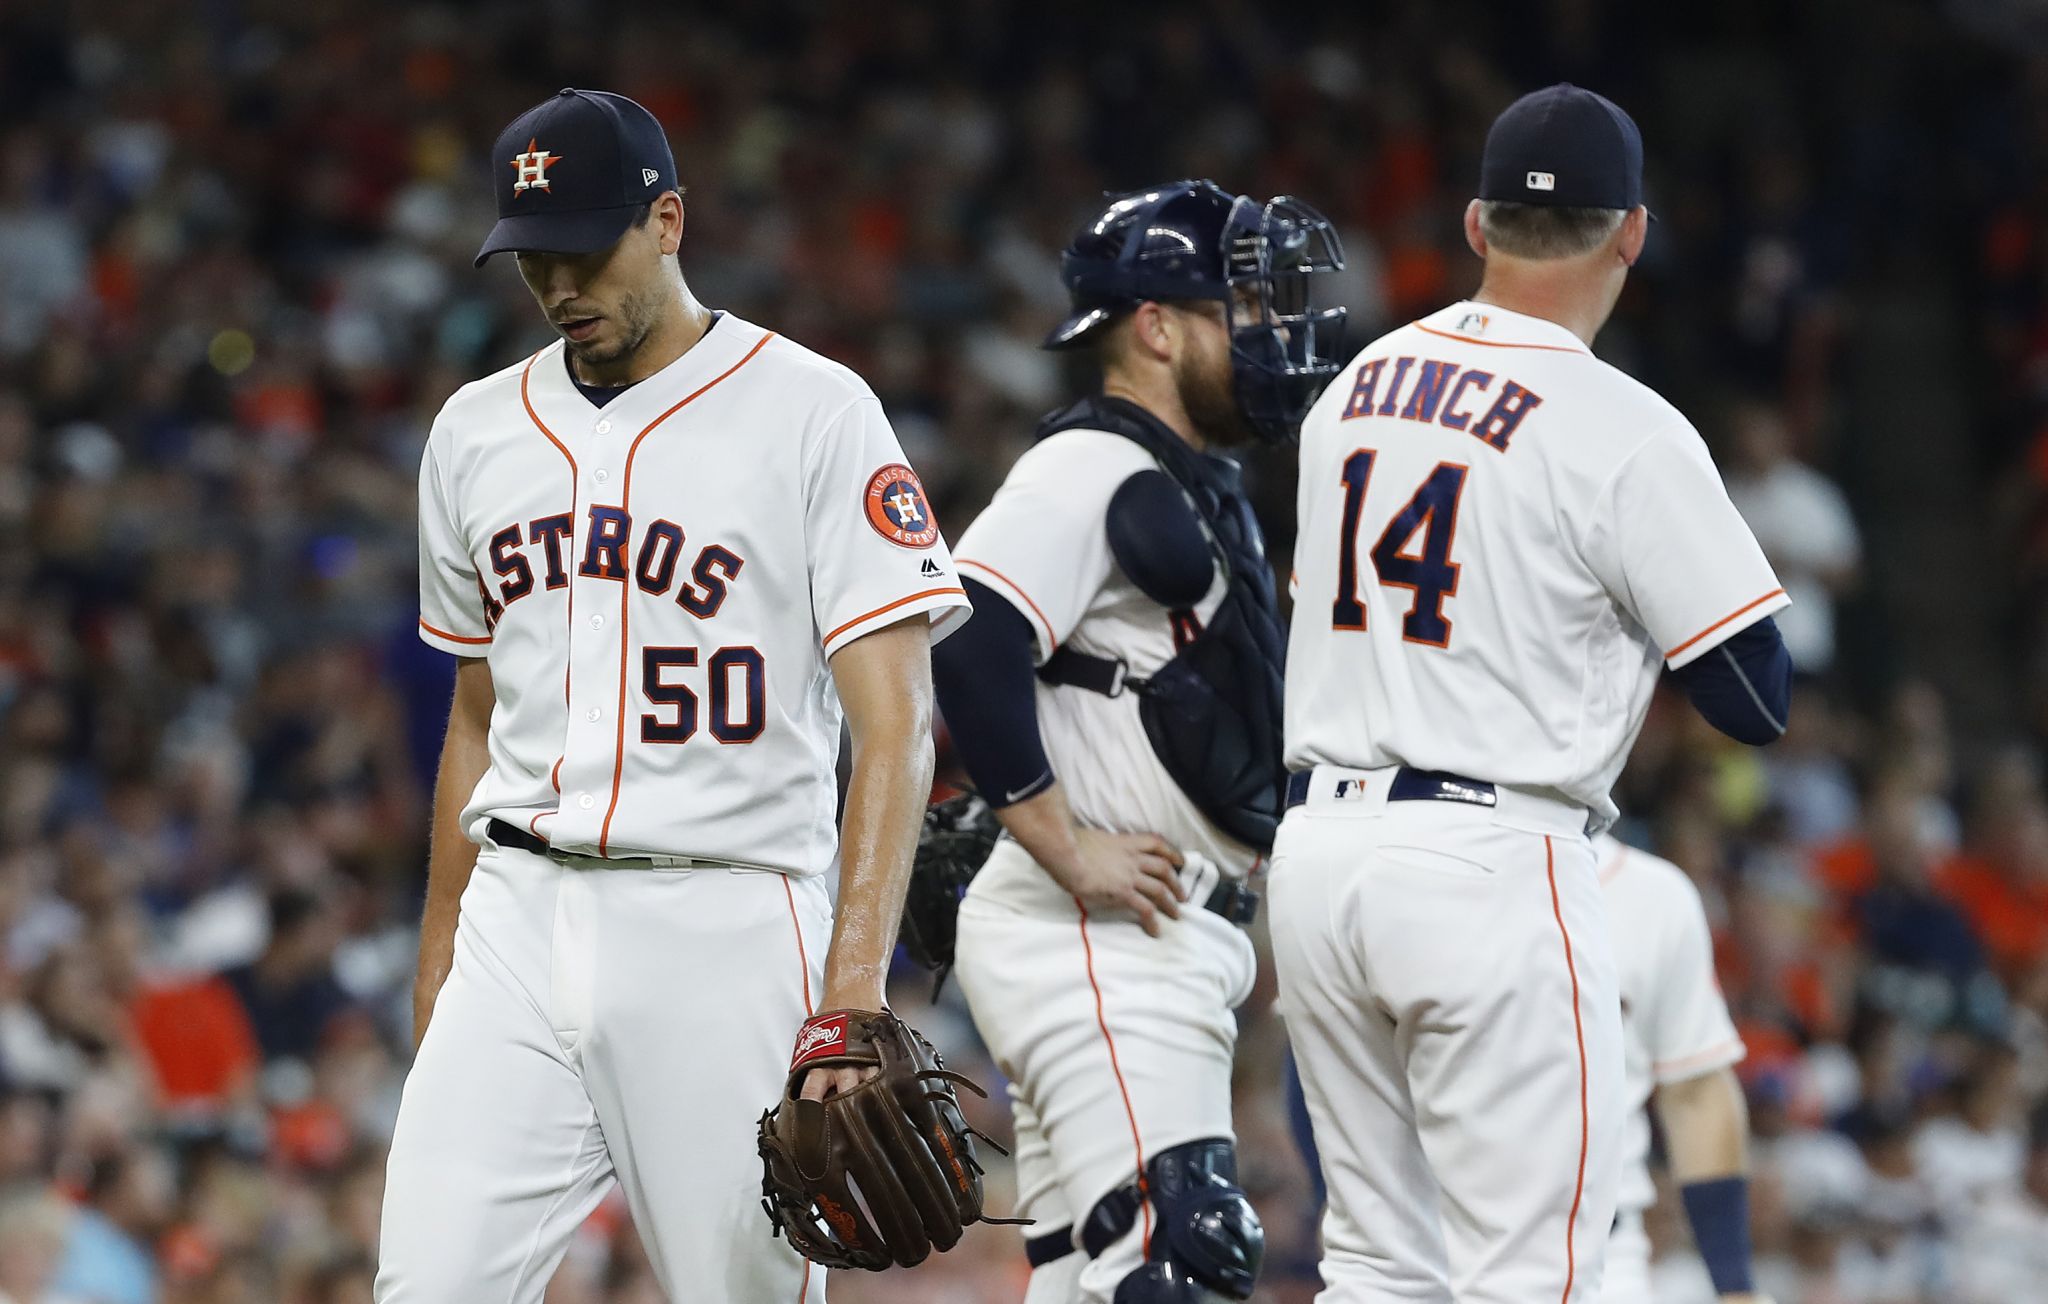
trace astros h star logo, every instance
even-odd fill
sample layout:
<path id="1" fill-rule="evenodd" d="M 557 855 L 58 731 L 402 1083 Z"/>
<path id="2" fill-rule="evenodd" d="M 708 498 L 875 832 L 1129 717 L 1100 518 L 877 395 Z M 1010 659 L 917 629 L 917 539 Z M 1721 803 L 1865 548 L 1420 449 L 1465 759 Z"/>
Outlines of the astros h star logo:
<path id="1" fill-rule="evenodd" d="M 510 164 L 515 170 L 515 182 L 513 188 L 515 196 L 528 190 L 552 190 L 546 174 L 548 169 L 561 160 L 561 156 L 553 154 L 539 147 L 536 138 L 531 138 L 527 151 L 515 155 Z"/>

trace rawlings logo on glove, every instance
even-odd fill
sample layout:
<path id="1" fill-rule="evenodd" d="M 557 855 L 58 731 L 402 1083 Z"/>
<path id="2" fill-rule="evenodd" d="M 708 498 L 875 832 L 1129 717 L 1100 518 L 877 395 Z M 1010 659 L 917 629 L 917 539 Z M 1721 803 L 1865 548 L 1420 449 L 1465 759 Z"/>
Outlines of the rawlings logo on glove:
<path id="1" fill-rule="evenodd" d="M 965 1122 L 954 1087 L 986 1095 L 974 1082 L 948 1069 L 928 1041 L 889 1012 L 835 1011 L 810 1018 L 798 1033 L 782 1100 L 760 1119 L 758 1146 L 764 1164 L 763 1205 L 774 1227 L 805 1257 L 826 1267 L 877 1270 L 920 1263 L 934 1249 L 949 1250 L 975 1222 L 1022 1222 L 988 1218 L 982 1210 L 982 1169 L 975 1156 L 974 1139 L 1002 1148 Z M 800 1098 L 808 1070 L 820 1066 L 874 1067 L 873 1077 L 820 1101 Z"/>
<path id="2" fill-rule="evenodd" d="M 799 1033 L 792 1055 L 791 1072 L 807 1067 L 812 1061 L 843 1053 L 846 1047 L 849 1013 L 842 1012 L 814 1016 L 805 1023 Z"/>

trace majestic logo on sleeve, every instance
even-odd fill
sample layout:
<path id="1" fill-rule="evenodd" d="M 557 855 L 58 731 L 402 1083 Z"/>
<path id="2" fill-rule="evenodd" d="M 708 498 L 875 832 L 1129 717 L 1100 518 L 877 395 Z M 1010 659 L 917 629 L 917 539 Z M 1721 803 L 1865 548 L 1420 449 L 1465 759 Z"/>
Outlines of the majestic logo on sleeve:
<path id="1" fill-rule="evenodd" d="M 876 471 L 867 483 L 865 501 L 866 517 L 877 532 L 899 545 L 914 548 L 930 548 L 939 538 L 938 527 L 916 473 L 904 464 L 890 464 Z"/>
<path id="2" fill-rule="evenodd" d="M 511 164 L 515 170 L 515 182 L 513 188 L 515 195 L 530 190 L 552 191 L 546 174 L 548 169 L 561 160 L 561 156 L 554 155 L 538 146 L 536 137 L 529 141 L 528 151 L 514 155 Z"/>

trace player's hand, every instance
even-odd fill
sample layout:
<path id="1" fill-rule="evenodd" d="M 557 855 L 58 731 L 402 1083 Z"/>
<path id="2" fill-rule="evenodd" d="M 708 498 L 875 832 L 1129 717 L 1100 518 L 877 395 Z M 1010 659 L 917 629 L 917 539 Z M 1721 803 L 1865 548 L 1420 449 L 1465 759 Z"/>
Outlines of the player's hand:
<path id="1" fill-rule="evenodd" d="M 1148 934 L 1157 937 L 1161 931 L 1160 916 L 1179 919 L 1182 891 L 1176 872 L 1183 862 L 1182 853 L 1161 837 L 1151 834 L 1119 834 L 1078 827 L 1074 833 L 1074 853 L 1062 862 L 1044 866 L 1056 881 L 1091 911 L 1123 911 L 1134 915 Z"/>
<path id="2" fill-rule="evenodd" d="M 877 1075 L 879 1069 L 873 1066 L 859 1067 L 820 1067 L 810 1069 L 804 1080 L 800 1095 L 800 1099 L 822 1101 L 829 1096 L 849 1091 L 861 1083 Z"/>

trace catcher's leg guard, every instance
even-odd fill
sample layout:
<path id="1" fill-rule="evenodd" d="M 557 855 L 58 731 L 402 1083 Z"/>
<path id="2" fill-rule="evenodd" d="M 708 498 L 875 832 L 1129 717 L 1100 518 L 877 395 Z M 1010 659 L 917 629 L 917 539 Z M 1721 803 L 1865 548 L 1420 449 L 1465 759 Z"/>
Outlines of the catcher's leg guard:
<path id="1" fill-rule="evenodd" d="M 1114 1191 L 1095 1206 L 1082 1226 L 1082 1246 L 1092 1256 L 1129 1231 L 1142 1199 L 1148 1199 L 1156 1216 L 1145 1263 L 1118 1283 L 1112 1304 L 1209 1304 L 1250 1299 L 1264 1254 L 1264 1233 L 1259 1219 L 1236 1180 L 1235 1144 L 1226 1138 L 1208 1138 L 1176 1146 L 1152 1156 L 1146 1164 L 1146 1194 L 1141 1198 L 1136 1182 Z"/>

